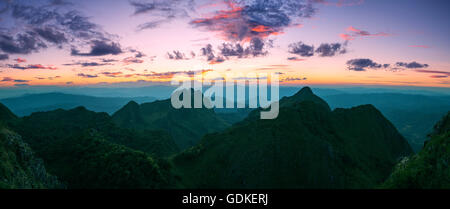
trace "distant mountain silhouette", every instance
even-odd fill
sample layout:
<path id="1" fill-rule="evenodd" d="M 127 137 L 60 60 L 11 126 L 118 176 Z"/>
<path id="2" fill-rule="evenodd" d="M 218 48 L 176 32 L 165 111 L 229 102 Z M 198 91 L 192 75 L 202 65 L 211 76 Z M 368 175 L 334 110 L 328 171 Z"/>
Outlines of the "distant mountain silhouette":
<path id="1" fill-rule="evenodd" d="M 0 102 L 4 103 L 8 107 L 16 114 L 20 116 L 27 116 L 34 112 L 49 111 L 61 108 L 62 109 L 72 109 L 79 106 L 83 106 L 91 110 L 98 112 L 106 112 L 111 114 L 126 104 L 131 100 L 134 100 L 140 102 L 150 102 L 156 99 L 152 97 L 139 97 L 135 98 L 115 97 L 98 97 L 79 95 L 60 93 L 27 94 L 19 97 L 12 98 L 0 99 Z"/>
<path id="2" fill-rule="evenodd" d="M 430 135 L 430 139 L 426 142 L 424 148 L 417 154 L 411 157 L 403 159 L 396 167 L 389 179 L 382 185 L 382 188 L 395 189 L 450 189 L 450 111 L 435 125 L 433 133 Z"/>
<path id="3" fill-rule="evenodd" d="M 413 153 L 409 145 L 390 122 L 375 108 L 371 104 L 347 109 L 338 109 L 331 111 L 327 103 L 313 94 L 310 88 L 304 88 L 293 96 L 281 99 L 279 117 L 274 120 L 262 120 L 256 119 L 260 110 L 254 110 L 247 119 L 234 125 L 223 132 L 206 135 L 198 145 L 172 158 L 177 171 L 182 177 L 182 184 L 189 188 L 372 188 L 385 180 L 398 160 Z"/>
<path id="4" fill-rule="evenodd" d="M 197 144 L 197 143 L 205 134 L 223 130 L 230 125 L 217 116 L 213 109 L 201 108 L 186 108 L 176 109 L 172 107 L 170 99 L 140 104 L 139 106 L 136 102 L 130 102 L 125 106 L 112 115 L 113 120 L 118 126 L 140 130 L 164 130 L 171 134 L 178 146 L 182 149 L 184 149 Z"/>

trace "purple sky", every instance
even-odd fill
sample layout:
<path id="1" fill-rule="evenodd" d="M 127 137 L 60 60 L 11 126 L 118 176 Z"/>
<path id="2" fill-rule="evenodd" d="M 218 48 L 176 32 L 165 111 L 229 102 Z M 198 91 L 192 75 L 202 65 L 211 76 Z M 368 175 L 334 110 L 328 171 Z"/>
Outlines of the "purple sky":
<path id="1" fill-rule="evenodd" d="M 269 0 L 265 1 L 247 0 L 206 1 L 202 0 L 128 1 L 95 0 L 11 1 L 0 0 L 0 86 L 47 85 L 87 85 L 99 83 L 113 83 L 143 81 L 152 82 L 164 82 L 169 80 L 173 72 L 191 72 L 208 69 L 220 72 L 279 72 L 283 85 L 337 84 L 376 85 L 405 85 L 450 87 L 450 69 L 449 52 L 450 48 L 449 1 L 403 0 L 388 1 L 380 0 Z"/>

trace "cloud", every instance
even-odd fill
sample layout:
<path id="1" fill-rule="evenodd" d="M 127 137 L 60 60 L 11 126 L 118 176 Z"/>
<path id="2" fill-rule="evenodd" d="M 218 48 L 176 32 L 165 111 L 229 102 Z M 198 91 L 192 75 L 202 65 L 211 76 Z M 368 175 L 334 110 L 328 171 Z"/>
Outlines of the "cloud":
<path id="1" fill-rule="evenodd" d="M 124 73 L 120 72 L 101 72 L 103 73 L 99 73 L 101 74 L 108 77 L 118 77 L 122 75 Z"/>
<path id="2" fill-rule="evenodd" d="M 345 47 L 347 43 L 346 41 L 344 44 L 336 43 L 329 44 L 327 43 L 323 43 L 314 51 L 321 57 L 331 57 L 336 55 L 337 54 L 345 54 L 347 51 Z"/>
<path id="3" fill-rule="evenodd" d="M 47 77 L 48 80 L 51 80 L 61 78 L 61 76 L 50 76 L 52 77 Z"/>
<path id="4" fill-rule="evenodd" d="M 4 60 L 8 60 L 9 59 L 9 55 L 7 54 L 0 54 L 0 61 Z"/>
<path id="5" fill-rule="evenodd" d="M 429 77 L 434 78 L 446 78 L 450 76 L 446 75 L 432 75 Z"/>
<path id="6" fill-rule="evenodd" d="M 14 61 L 18 62 L 16 63 L 21 63 L 26 62 L 26 59 L 18 58 L 14 59 Z"/>
<path id="7" fill-rule="evenodd" d="M 409 63 L 405 62 L 398 62 L 397 61 L 396 66 L 400 67 L 411 68 L 409 69 L 414 68 L 426 68 L 430 66 L 427 64 L 421 64 L 414 61 Z"/>
<path id="8" fill-rule="evenodd" d="M 43 77 L 33 77 L 36 79 L 41 80 L 45 80 L 46 79 L 51 80 L 59 78 L 61 78 L 61 76 L 53 76 L 45 78 Z"/>
<path id="9" fill-rule="evenodd" d="M 146 77 L 152 79 L 169 79 L 173 77 L 174 75 L 179 74 L 185 74 L 191 77 L 195 75 L 197 73 L 203 73 L 213 71 L 209 69 L 205 69 L 207 70 L 189 71 L 178 71 L 160 72 L 153 72 L 141 74 L 136 74 L 134 75 L 139 76 Z"/>
<path id="10" fill-rule="evenodd" d="M 225 59 L 223 57 L 219 56 L 220 57 L 217 57 L 210 61 L 209 64 L 214 65 L 215 64 L 219 64 L 225 62 Z"/>
<path id="11" fill-rule="evenodd" d="M 190 23 L 193 27 L 204 29 L 213 32 L 217 32 L 223 39 L 231 41 L 249 41 L 253 38 L 265 38 L 271 35 L 277 35 L 282 33 L 283 29 L 291 25 L 294 19 L 309 18 L 313 16 L 316 12 L 312 5 L 309 1 L 289 0 L 270 0 L 264 1 L 243 0 L 239 1 L 225 1 L 227 10 L 219 10 L 209 17 L 193 19 Z"/>
<path id="12" fill-rule="evenodd" d="M 6 1 L 5 14 L 10 15 L 10 19 L 17 20 L 11 25 L 5 26 L 0 33 L 0 50 L 9 54 L 26 54 L 35 53 L 50 46 L 55 45 L 61 48 L 65 45 L 78 45 L 83 46 L 90 43 L 94 40 L 99 40 L 111 42 L 114 36 L 105 32 L 97 25 L 92 22 L 80 12 L 70 7 L 71 3 L 60 0 L 54 0 L 43 4 L 43 1 L 33 1 L 32 4 L 21 1 Z"/>
<path id="13" fill-rule="evenodd" d="M 14 69 L 24 70 L 35 69 L 44 69 L 53 70 L 57 70 L 58 68 L 50 66 L 46 66 L 39 64 L 31 64 L 26 66 L 22 66 L 18 64 L 9 64 L 5 65 L 9 68 Z"/>
<path id="14" fill-rule="evenodd" d="M 185 10 L 189 8 L 193 11 L 194 0 L 186 0 L 182 1 L 178 0 L 155 0 L 150 2 L 134 1 L 130 1 L 130 6 L 134 7 L 134 11 L 133 15 L 150 15 L 153 19 L 157 18 L 157 20 L 154 20 L 140 24 L 137 29 L 138 31 L 155 28 L 164 23 L 169 22 L 175 18 L 180 17 L 187 17 L 189 13 Z"/>
<path id="15" fill-rule="evenodd" d="M 30 81 L 31 80 L 16 79 L 9 77 L 5 77 L 0 81 L 3 82 L 10 82 L 21 83 L 25 83 Z"/>
<path id="16" fill-rule="evenodd" d="M 292 61 L 304 61 L 307 59 L 303 59 L 296 57 L 288 57 L 287 60 Z"/>
<path id="17" fill-rule="evenodd" d="M 122 61 L 125 65 L 134 64 L 139 64 L 144 62 L 144 60 L 132 57 L 128 57 L 122 60 Z"/>
<path id="18" fill-rule="evenodd" d="M 113 42 L 109 43 L 104 41 L 94 40 L 96 41 L 92 41 L 90 52 L 85 53 L 81 53 L 76 49 L 72 49 L 71 54 L 71 55 L 76 56 L 96 56 L 113 55 L 117 55 L 122 53 L 122 49 L 121 49 L 119 44 Z"/>
<path id="19" fill-rule="evenodd" d="M 140 31 L 148 29 L 152 29 L 156 28 L 162 24 L 166 22 L 167 21 L 158 20 L 156 21 L 152 21 L 141 24 L 140 23 L 137 27 L 137 30 Z"/>
<path id="20" fill-rule="evenodd" d="M 328 0 L 310 0 L 315 3 L 319 3 L 328 6 L 335 6 L 339 7 L 346 6 L 353 6 L 362 4 L 365 1 L 363 0 Z"/>
<path id="21" fill-rule="evenodd" d="M 63 6 L 72 5 L 73 3 L 63 0 L 50 0 L 50 5 L 55 6 Z"/>
<path id="22" fill-rule="evenodd" d="M 391 36 L 393 35 L 388 33 L 382 32 L 374 33 L 374 34 L 367 31 L 358 29 L 352 26 L 349 26 L 346 30 L 348 33 L 339 34 L 340 37 L 345 40 L 353 40 L 360 37 L 381 37 Z"/>
<path id="23" fill-rule="evenodd" d="M 62 65 L 69 66 L 78 66 L 76 65 L 83 67 L 96 67 L 101 66 L 110 65 L 109 62 L 97 63 L 99 62 L 74 62 L 76 63 L 64 64 Z M 109 61 L 108 59 L 107 61 Z"/>
<path id="24" fill-rule="evenodd" d="M 297 55 L 303 57 L 311 57 L 315 55 L 316 54 L 321 57 L 330 57 L 335 56 L 340 54 L 344 54 L 347 52 L 346 45 L 347 47 L 347 42 L 341 43 L 324 43 L 320 44 L 318 48 L 314 49 L 316 48 L 312 45 L 309 45 L 304 43 L 300 41 L 300 42 L 293 43 L 289 45 L 289 53 Z M 296 61 L 296 60 L 293 56 L 290 60 L 288 57 L 288 60 Z"/>
<path id="25" fill-rule="evenodd" d="M 279 64 L 277 65 L 268 65 L 260 68 L 254 69 L 259 71 L 266 70 L 284 70 L 289 69 L 290 65 Z"/>
<path id="26" fill-rule="evenodd" d="M 284 82 L 299 81 L 303 81 L 308 79 L 305 77 L 287 77 L 282 79 L 281 78 L 280 82 Z"/>
<path id="27" fill-rule="evenodd" d="M 131 52 L 136 53 L 135 56 L 135 58 L 142 58 L 146 56 L 143 52 L 132 49 L 131 51 L 130 49 Z"/>
<path id="28" fill-rule="evenodd" d="M 7 34 L 1 33 L 0 34 L 0 48 L 3 52 L 11 54 L 29 54 L 33 52 L 36 52 L 43 48 L 47 48 L 47 45 L 41 40 L 35 36 L 31 33 L 20 33 L 13 37 Z"/>
<path id="29" fill-rule="evenodd" d="M 354 59 L 347 61 L 347 69 L 353 71 L 365 71 L 368 69 L 378 69 L 383 67 L 386 65 L 382 65 L 375 62 L 370 59 Z"/>
<path id="30" fill-rule="evenodd" d="M 187 13 L 183 10 L 185 9 L 179 9 L 181 8 L 181 4 L 186 3 L 193 3 L 193 1 L 189 1 L 169 0 L 157 0 L 149 2 L 145 2 L 131 1 L 130 3 L 134 8 L 134 15 L 146 14 L 150 14 L 158 16 L 169 17 L 173 17 L 178 15 L 181 13 Z"/>
<path id="31" fill-rule="evenodd" d="M 13 81 L 14 79 L 10 77 L 5 77 L 0 81 L 5 82 Z"/>
<path id="32" fill-rule="evenodd" d="M 214 51 L 212 46 L 213 45 L 209 44 L 208 45 L 202 48 L 201 51 L 202 55 L 207 57 L 207 61 L 211 61 L 215 59 Z"/>
<path id="33" fill-rule="evenodd" d="M 417 69 L 419 70 L 415 70 L 415 72 L 423 73 L 436 74 L 443 74 L 440 76 L 450 76 L 450 72 L 444 71 L 429 70 Z"/>
<path id="34" fill-rule="evenodd" d="M 238 59 L 243 58 L 266 56 L 268 53 L 267 49 L 272 47 L 272 41 L 265 41 L 259 38 L 253 38 L 250 42 L 243 45 L 239 43 L 231 44 L 233 43 L 224 43 L 219 46 L 217 51 L 213 49 L 212 45 L 210 43 L 201 49 L 201 56 L 205 56 L 210 64 L 218 64 L 232 58 Z"/>
<path id="35" fill-rule="evenodd" d="M 185 55 L 185 54 L 179 51 L 175 50 L 174 49 L 173 53 L 167 52 L 167 56 L 169 59 L 176 60 L 184 60 L 188 59 Z"/>
<path id="36" fill-rule="evenodd" d="M 85 78 L 94 78 L 98 77 L 98 75 L 94 75 L 88 74 L 80 73 L 78 74 L 77 75 L 77 76 Z"/>
<path id="37" fill-rule="evenodd" d="M 306 57 L 310 57 L 314 55 L 314 46 L 305 44 L 302 42 L 296 42 L 298 43 L 293 43 L 289 45 L 289 53 L 299 55 L 297 56 Z"/>
<path id="38" fill-rule="evenodd" d="M 104 58 L 100 60 L 104 63 L 118 62 L 117 61 L 119 60 L 113 59 L 104 59 Z"/>
<path id="39" fill-rule="evenodd" d="M 370 59 L 353 59 L 348 61 L 347 62 L 347 68 L 348 70 L 359 71 L 365 71 L 368 69 L 380 69 L 380 68 L 395 72 L 398 71 L 408 69 L 410 69 L 425 68 L 430 66 L 427 64 L 421 64 L 414 61 L 409 63 L 403 62 L 398 62 L 394 65 L 388 64 L 379 64 L 375 62 Z M 415 70 L 419 73 L 421 71 Z M 430 71 L 425 71 L 428 72 Z"/>
<path id="40" fill-rule="evenodd" d="M 347 41 L 356 39 L 354 37 L 348 34 L 339 34 L 339 36 L 343 39 Z"/>
<path id="41" fill-rule="evenodd" d="M 207 44 L 207 46 L 203 47 L 201 50 L 201 55 L 205 57 L 209 63 L 210 64 L 219 64 L 225 61 L 225 58 L 221 56 L 217 56 L 216 57 L 215 52 L 211 44 Z"/>
<path id="42" fill-rule="evenodd" d="M 33 30 L 38 34 L 44 39 L 52 43 L 59 44 L 65 43 L 68 41 L 64 33 L 57 30 L 55 30 L 50 27 L 46 27 L 42 28 L 37 28 Z"/>
<path id="43" fill-rule="evenodd" d="M 228 58 L 229 57 L 245 58 L 250 56 L 253 57 L 264 56 L 268 54 L 268 50 L 267 52 L 265 46 L 266 45 L 262 39 L 258 38 L 253 38 L 248 46 L 244 48 L 242 45 L 238 43 L 233 45 L 234 44 L 228 43 L 224 43 L 219 47 L 220 53 L 220 55 Z M 270 44 L 269 47 L 271 47 Z"/>

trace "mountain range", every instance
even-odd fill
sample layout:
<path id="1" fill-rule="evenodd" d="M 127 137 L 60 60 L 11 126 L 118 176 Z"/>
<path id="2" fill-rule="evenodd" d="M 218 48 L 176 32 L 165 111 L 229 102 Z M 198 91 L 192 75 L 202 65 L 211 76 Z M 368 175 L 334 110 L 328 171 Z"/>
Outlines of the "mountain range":
<path id="1" fill-rule="evenodd" d="M 22 96 L 2 99 L 0 99 L 0 102 L 12 110 L 17 116 L 27 116 L 35 112 L 49 111 L 61 108 L 62 109 L 72 109 L 79 106 L 83 106 L 93 111 L 100 112 L 105 112 L 112 114 L 126 104 L 131 100 L 142 103 L 143 102 L 150 102 L 157 99 L 153 97 L 135 97 L 131 98 L 127 97 L 97 97 L 81 95 L 69 94 L 53 92 L 53 93 L 30 94 L 26 94 Z"/>
<path id="2" fill-rule="evenodd" d="M 387 119 L 375 108 L 371 105 L 360 106 L 349 109 L 337 109 L 332 112 L 326 102 L 312 93 L 311 88 L 304 88 L 293 96 L 281 98 L 279 117 L 273 120 L 259 120 L 259 110 L 255 110 L 243 121 L 220 133 L 206 135 L 198 145 L 175 156 L 172 160 L 177 174 L 183 177 L 182 182 L 187 188 L 371 188 L 383 182 L 389 175 L 392 168 L 398 160 L 413 153 L 407 142 Z"/>
<path id="3" fill-rule="evenodd" d="M 180 149 L 184 149 L 196 145 L 201 137 L 206 134 L 223 130 L 229 126 L 229 124 L 216 115 L 213 109 L 201 108 L 186 108 L 176 109 L 172 107 L 170 99 L 148 103 L 144 103 L 140 105 L 133 101 L 130 102 L 112 115 L 112 119 L 118 126 L 138 130 L 164 130 L 171 134 L 171 135 Z"/>
<path id="4" fill-rule="evenodd" d="M 399 131 L 408 141 L 412 147 L 416 152 L 420 150 L 427 139 L 427 135 L 433 130 L 433 125 L 439 121 L 443 115 L 445 115 L 450 109 L 450 96 L 444 96 L 417 95 L 393 93 L 367 93 L 365 94 L 343 94 L 329 95 L 322 97 L 328 102 L 332 108 L 348 108 L 365 104 L 372 104 L 383 113 L 383 115 L 393 123 Z"/>
<path id="5" fill-rule="evenodd" d="M 260 109 L 254 109 L 242 120 L 233 124 L 228 123 L 212 109 L 173 109 L 169 99 L 140 104 L 131 101 L 112 115 L 90 111 L 84 107 L 37 112 L 25 117 L 17 117 L 5 106 L 0 104 L 0 149 L 2 153 L 0 167 L 0 188 L 149 188 L 153 189 L 170 188 L 370 188 L 448 188 L 448 143 L 449 139 L 448 116 L 437 125 L 423 149 L 415 156 L 409 144 L 388 119 L 373 105 L 364 105 L 348 108 L 331 108 L 327 102 L 314 94 L 307 86 L 291 96 L 281 98 L 279 117 L 273 120 L 259 120 Z"/>

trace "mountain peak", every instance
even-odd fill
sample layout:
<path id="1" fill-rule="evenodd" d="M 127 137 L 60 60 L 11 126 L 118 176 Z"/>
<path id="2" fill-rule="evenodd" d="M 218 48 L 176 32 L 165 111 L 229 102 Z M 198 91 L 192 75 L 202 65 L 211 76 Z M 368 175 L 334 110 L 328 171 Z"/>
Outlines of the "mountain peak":
<path id="1" fill-rule="evenodd" d="M 310 87 L 306 86 L 307 87 L 303 87 L 300 91 L 295 94 L 298 95 L 305 95 L 303 94 L 309 95 L 313 94 L 313 93 Z"/>
<path id="2" fill-rule="evenodd" d="M 281 100 L 281 106 L 287 106 L 294 105 L 294 104 L 306 101 L 311 101 L 318 104 L 323 106 L 324 107 L 328 110 L 331 111 L 331 109 L 327 103 L 322 99 L 314 94 L 311 89 L 310 87 L 304 87 L 294 95 L 290 97 L 287 97 Z"/>
<path id="3" fill-rule="evenodd" d="M 136 102 L 132 100 L 128 102 L 124 107 L 133 108 L 138 108 L 139 106 L 140 105 Z"/>

